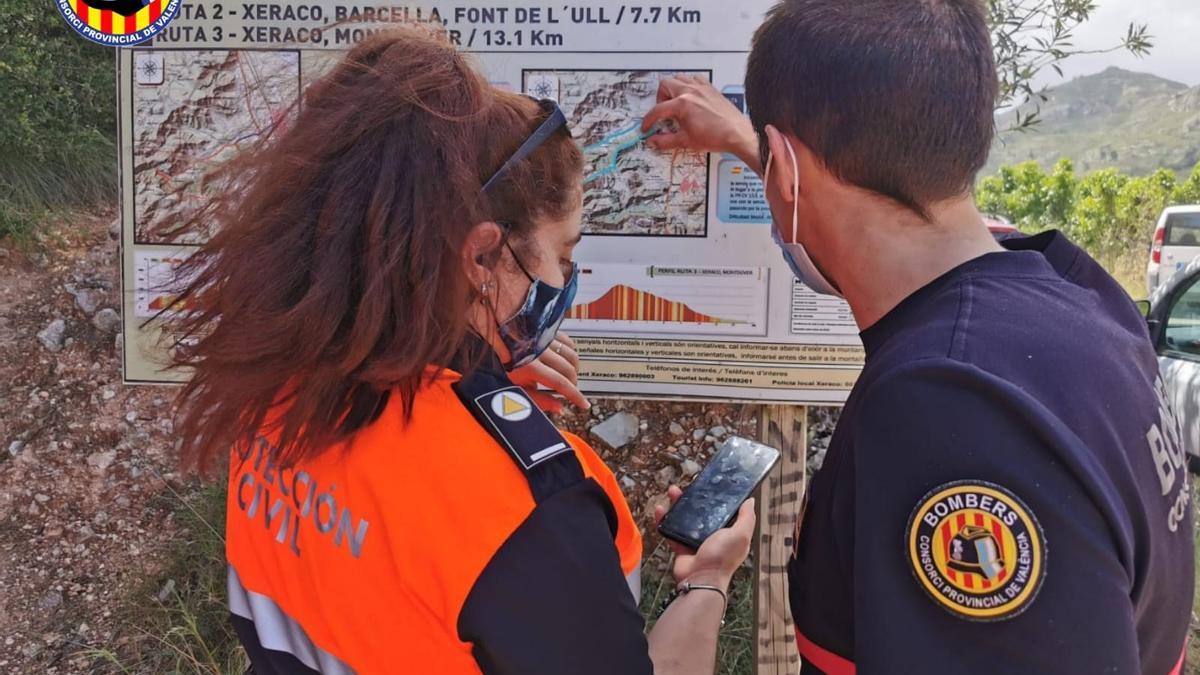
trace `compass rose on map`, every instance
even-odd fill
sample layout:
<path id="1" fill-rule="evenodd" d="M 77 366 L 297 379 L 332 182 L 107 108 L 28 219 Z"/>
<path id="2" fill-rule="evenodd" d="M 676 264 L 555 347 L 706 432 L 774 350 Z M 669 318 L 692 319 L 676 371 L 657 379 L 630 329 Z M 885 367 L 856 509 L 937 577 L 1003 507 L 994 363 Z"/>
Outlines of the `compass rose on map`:
<path id="1" fill-rule="evenodd" d="M 138 84 L 145 85 L 161 85 L 164 81 L 164 56 L 160 54 L 146 53 L 138 53 L 135 59 L 135 79 Z"/>
<path id="2" fill-rule="evenodd" d="M 551 99 L 558 100 L 559 96 L 559 81 L 557 77 L 551 74 L 536 74 L 528 77 L 526 85 L 526 93 L 538 99 Z"/>

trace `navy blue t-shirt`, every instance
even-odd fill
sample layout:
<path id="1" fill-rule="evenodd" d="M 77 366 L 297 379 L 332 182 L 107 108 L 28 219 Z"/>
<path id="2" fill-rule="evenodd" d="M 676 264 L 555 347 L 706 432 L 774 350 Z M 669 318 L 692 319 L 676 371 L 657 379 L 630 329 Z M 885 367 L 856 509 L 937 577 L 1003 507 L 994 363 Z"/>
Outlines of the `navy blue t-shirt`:
<path id="1" fill-rule="evenodd" d="M 1144 322 L 1126 294 L 1092 259 L 1056 232 L 1004 242 L 1007 249 L 968 261 L 916 292 L 862 334 L 868 359 L 844 410 L 823 467 L 813 479 L 789 569 L 791 602 L 805 673 L 1139 673 L 1165 675 L 1179 669 L 1191 614 L 1193 567 L 1190 491 L 1178 421 L 1166 396 Z"/>

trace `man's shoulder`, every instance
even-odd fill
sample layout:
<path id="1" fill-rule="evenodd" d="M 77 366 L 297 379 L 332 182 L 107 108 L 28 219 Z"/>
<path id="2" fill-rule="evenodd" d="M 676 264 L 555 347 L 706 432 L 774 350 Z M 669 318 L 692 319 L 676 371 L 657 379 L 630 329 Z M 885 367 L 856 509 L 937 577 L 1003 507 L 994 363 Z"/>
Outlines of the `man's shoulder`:
<path id="1" fill-rule="evenodd" d="M 1114 296 L 1064 279 L 1058 280 L 1011 280 L 1011 287 L 998 289 L 996 280 L 973 281 L 970 315 L 961 316 L 948 357 L 970 367 L 972 373 L 1002 383 L 1011 394 L 1035 401 L 1042 408 L 1075 428 L 1083 426 L 1087 417 L 1130 401 L 1150 402 L 1153 398 L 1151 386 L 1158 369 L 1146 326 L 1127 295 Z"/>
<path id="2" fill-rule="evenodd" d="M 1043 390 L 1045 384 L 1077 382 L 1082 387 L 1103 369 L 1109 374 L 1102 379 L 1124 378 L 1140 380 L 1154 360 L 1147 330 L 1128 297 L 1115 297 L 1056 277 L 968 276 L 928 297 L 864 369 L 864 379 L 872 381 L 921 372 L 923 367 L 949 367 L 956 362 L 976 377 L 990 375 L 1029 391 Z"/>
<path id="3" fill-rule="evenodd" d="M 1012 351 L 1030 340 L 1053 340 L 1070 333 L 1061 324 L 1064 313 L 1083 319 L 1091 309 L 1083 291 L 1062 279 L 1049 275 L 1031 276 L 980 268 L 972 271 L 960 271 L 950 278 L 920 291 L 896 309 L 900 316 L 886 317 L 879 333 L 872 335 L 873 327 L 863 334 L 865 338 L 879 342 L 865 370 L 880 375 L 918 361 L 945 358 L 970 363 L 980 354 Z"/>
<path id="4" fill-rule="evenodd" d="M 970 362 L 940 354 L 894 362 L 872 373 L 857 395 L 849 417 L 842 422 L 847 428 L 842 441 L 852 447 L 855 470 L 888 472 L 902 465 L 927 467 L 936 475 L 948 463 L 979 471 L 997 464 L 1015 466 L 1048 454 L 1077 454 L 1082 451 L 1076 438 L 1063 426 L 1054 409 L 1025 388 L 1022 383 L 988 371 Z"/>

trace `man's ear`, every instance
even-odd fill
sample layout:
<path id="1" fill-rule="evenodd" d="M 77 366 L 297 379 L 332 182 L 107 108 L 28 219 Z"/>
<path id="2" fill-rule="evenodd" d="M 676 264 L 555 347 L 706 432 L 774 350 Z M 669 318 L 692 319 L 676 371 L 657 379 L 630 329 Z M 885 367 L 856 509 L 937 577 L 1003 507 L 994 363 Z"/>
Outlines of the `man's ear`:
<path id="1" fill-rule="evenodd" d="M 769 177 L 775 193 L 781 196 L 787 204 L 791 204 L 794 200 L 795 174 L 793 170 L 794 166 L 791 159 L 786 142 L 782 133 L 772 125 L 767 125 L 765 129 L 770 157 Z M 765 172 L 769 167 L 764 167 Z"/>
<path id="2" fill-rule="evenodd" d="M 765 129 L 772 158 L 772 184 L 788 203 L 792 203 L 794 194 L 804 197 L 806 186 L 811 187 L 819 185 L 826 179 L 828 173 L 823 164 L 805 143 L 793 135 L 786 135 L 769 124 Z M 797 160 L 794 164 L 788 150 L 790 146 Z M 794 176 L 796 183 L 792 183 Z"/>
<path id="3" fill-rule="evenodd" d="M 493 222 L 482 222 L 474 225 L 469 231 L 464 242 L 462 253 L 462 262 L 465 274 L 474 288 L 478 289 L 485 282 L 491 281 L 493 277 L 492 269 L 496 252 L 502 243 L 503 233 L 499 225 Z"/>
<path id="4" fill-rule="evenodd" d="M 787 136 L 796 155 L 797 161 L 799 196 L 803 202 L 807 187 L 810 191 L 807 198 L 813 197 L 811 190 L 826 183 L 830 175 L 824 164 L 806 144 L 791 134 Z"/>

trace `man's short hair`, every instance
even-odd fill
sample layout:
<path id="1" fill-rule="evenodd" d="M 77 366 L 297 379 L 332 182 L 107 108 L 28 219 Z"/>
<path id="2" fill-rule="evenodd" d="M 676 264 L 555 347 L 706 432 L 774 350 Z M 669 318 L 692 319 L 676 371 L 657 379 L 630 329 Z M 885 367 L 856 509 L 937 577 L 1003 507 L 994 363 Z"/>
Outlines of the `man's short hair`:
<path id="1" fill-rule="evenodd" d="M 764 128 L 768 123 L 803 140 L 836 178 L 889 198 L 925 217 L 931 203 L 970 193 L 976 172 L 985 164 L 994 134 L 994 107 L 998 86 L 991 43 L 982 0 L 783 0 L 770 11 L 755 36 L 749 59 L 745 87 L 750 116 L 765 149 Z"/>

